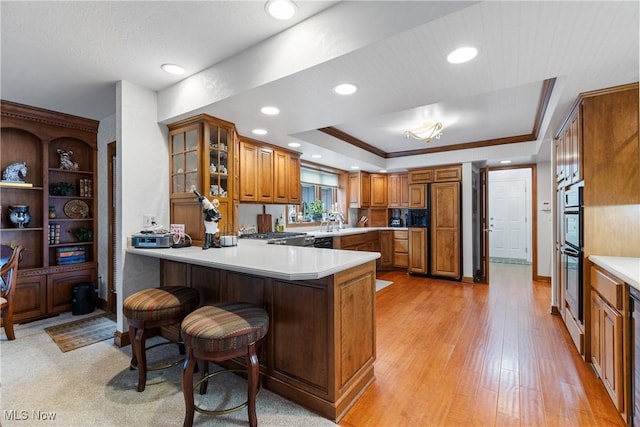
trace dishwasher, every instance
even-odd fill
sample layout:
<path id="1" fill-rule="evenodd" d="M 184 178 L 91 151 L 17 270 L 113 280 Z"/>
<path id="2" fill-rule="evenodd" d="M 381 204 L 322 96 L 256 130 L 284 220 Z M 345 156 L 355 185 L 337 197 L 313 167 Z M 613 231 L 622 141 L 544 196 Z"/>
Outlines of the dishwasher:
<path id="1" fill-rule="evenodd" d="M 332 249 L 333 247 L 333 237 L 316 237 L 314 243 L 313 242 L 313 247 L 318 248 L 327 248 Z"/>

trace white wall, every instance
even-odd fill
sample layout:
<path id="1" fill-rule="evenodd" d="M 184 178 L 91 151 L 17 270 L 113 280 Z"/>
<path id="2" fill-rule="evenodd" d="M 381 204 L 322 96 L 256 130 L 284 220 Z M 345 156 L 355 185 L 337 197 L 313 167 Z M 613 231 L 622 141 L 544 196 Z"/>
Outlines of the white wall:
<path id="1" fill-rule="evenodd" d="M 462 250 L 463 278 L 473 280 L 473 227 L 472 216 L 473 210 L 472 163 L 464 163 L 462 167 Z"/>
<path id="2" fill-rule="evenodd" d="M 144 214 L 150 213 L 155 215 L 158 223 L 168 227 L 169 213 L 168 128 L 157 121 L 157 93 L 125 81 L 120 81 L 117 85 L 116 108 L 117 172 L 117 210 L 116 247 L 120 249 L 116 254 L 116 290 L 118 294 L 118 302 L 117 306 L 118 320 L 117 329 L 122 332 L 125 325 L 122 316 L 122 302 L 126 297 L 139 290 L 159 286 L 159 263 L 154 263 L 140 257 L 125 254 L 128 237 L 142 229 L 143 224 L 142 219 Z"/>
<path id="3" fill-rule="evenodd" d="M 552 207 L 554 203 L 555 194 L 552 184 L 552 171 L 550 162 L 537 163 L 537 230 L 538 248 L 537 255 L 538 257 L 537 270 L 539 276 L 551 277 L 552 273 L 553 239 L 553 216 Z"/>
<path id="4" fill-rule="evenodd" d="M 109 240 L 108 214 L 109 210 L 108 201 L 108 172 L 107 145 L 111 142 L 116 141 L 116 115 L 115 114 L 101 120 L 99 126 L 97 139 L 98 141 L 97 177 L 98 181 L 97 189 L 98 227 L 98 233 L 97 237 L 99 242 L 97 258 L 98 262 L 98 275 L 103 279 L 99 281 L 99 297 L 105 300 L 107 299 L 108 257 L 108 244 Z"/>

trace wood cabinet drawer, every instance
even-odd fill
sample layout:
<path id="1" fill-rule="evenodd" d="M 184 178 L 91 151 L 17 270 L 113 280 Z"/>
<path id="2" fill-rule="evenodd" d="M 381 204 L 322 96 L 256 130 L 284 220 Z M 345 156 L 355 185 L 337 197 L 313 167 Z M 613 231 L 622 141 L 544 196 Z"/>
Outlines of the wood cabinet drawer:
<path id="1" fill-rule="evenodd" d="M 408 253 L 408 239 L 394 239 L 394 252 L 397 253 Z"/>
<path id="2" fill-rule="evenodd" d="M 603 298 L 607 302 L 618 310 L 623 310 L 623 297 L 624 283 L 618 279 L 597 268 L 599 267 L 592 266 L 591 271 L 591 287 L 599 293 Z"/>
<path id="3" fill-rule="evenodd" d="M 408 253 L 394 253 L 394 261 L 393 263 L 394 267 L 401 268 L 407 268 L 409 264 L 408 257 Z"/>
<path id="4" fill-rule="evenodd" d="M 401 231 L 397 230 L 399 231 L 394 231 L 394 239 L 408 239 L 408 230 L 403 230 Z"/>

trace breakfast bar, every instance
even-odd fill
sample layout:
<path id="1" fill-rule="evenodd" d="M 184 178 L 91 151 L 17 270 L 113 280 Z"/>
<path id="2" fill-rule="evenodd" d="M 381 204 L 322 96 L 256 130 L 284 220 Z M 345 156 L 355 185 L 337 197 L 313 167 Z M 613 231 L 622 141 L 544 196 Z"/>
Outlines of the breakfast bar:
<path id="1" fill-rule="evenodd" d="M 241 239 L 236 246 L 203 250 L 199 247 L 155 249 L 127 249 L 126 261 L 136 265 L 159 263 L 160 285 L 186 285 L 198 289 L 205 304 L 226 301 L 245 301 L 265 308 L 270 318 L 270 327 L 260 358 L 262 379 L 265 387 L 337 423 L 374 380 L 374 363 L 376 356 L 375 317 L 375 260 L 380 257 L 380 253 L 324 249 L 305 247 L 270 245 L 263 241 L 249 241 Z M 234 360 L 231 366 L 239 367 L 244 361 Z"/>

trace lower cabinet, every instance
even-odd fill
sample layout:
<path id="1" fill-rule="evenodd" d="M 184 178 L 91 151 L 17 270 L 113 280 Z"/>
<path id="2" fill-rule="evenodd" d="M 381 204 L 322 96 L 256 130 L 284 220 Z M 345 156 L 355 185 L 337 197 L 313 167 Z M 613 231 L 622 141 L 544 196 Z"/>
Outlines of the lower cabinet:
<path id="1" fill-rule="evenodd" d="M 197 288 L 201 295 L 201 305 L 223 301 L 246 301 L 265 308 L 269 314 L 270 326 L 260 357 L 262 379 L 265 387 L 332 420 L 339 421 L 374 379 L 373 365 L 376 357 L 375 320 L 375 262 L 370 262 L 317 280 L 291 281 L 257 276 L 226 270 L 161 260 L 161 282 L 163 286 L 182 284 Z M 240 369 L 245 359 L 240 358 L 224 364 Z"/>
<path id="2" fill-rule="evenodd" d="M 409 264 L 409 256 L 408 231 L 393 231 L 393 267 L 398 268 L 408 268 Z"/>
<path id="3" fill-rule="evenodd" d="M 594 369 L 601 379 L 615 406 L 621 414 L 623 419 L 627 419 L 626 388 L 628 384 L 625 379 L 625 326 L 624 321 L 627 310 L 628 298 L 625 294 L 627 291 L 624 283 L 592 265 L 591 270 L 591 334 L 591 359 Z"/>
<path id="4" fill-rule="evenodd" d="M 394 232 L 390 230 L 383 230 L 379 232 L 380 249 L 381 257 L 379 260 L 379 267 L 384 269 L 393 267 L 394 261 Z"/>
<path id="5" fill-rule="evenodd" d="M 85 283 L 91 283 L 95 285 L 97 280 L 97 269 L 94 263 L 89 266 L 85 266 L 74 269 L 53 267 L 47 271 L 29 271 L 19 275 L 16 284 L 16 290 L 14 298 L 14 322 L 18 323 L 33 320 L 39 318 L 72 310 L 72 290 L 74 285 Z"/>
<path id="6" fill-rule="evenodd" d="M 427 257 L 428 257 L 427 248 L 427 228 L 409 228 L 408 233 L 408 241 L 409 249 L 408 254 L 409 264 L 408 269 L 410 273 L 428 274 Z"/>

